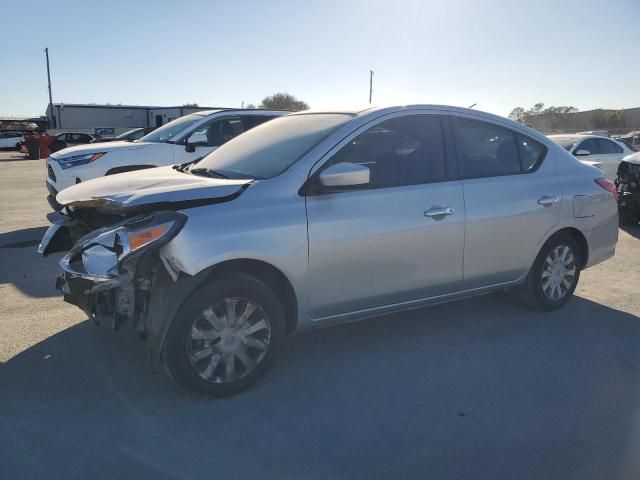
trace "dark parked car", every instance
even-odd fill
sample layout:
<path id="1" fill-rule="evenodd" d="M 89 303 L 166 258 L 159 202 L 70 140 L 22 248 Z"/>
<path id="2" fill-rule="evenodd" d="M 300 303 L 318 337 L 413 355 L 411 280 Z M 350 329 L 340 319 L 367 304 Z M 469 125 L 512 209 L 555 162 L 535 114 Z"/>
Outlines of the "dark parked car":
<path id="1" fill-rule="evenodd" d="M 142 128 L 136 128 L 125 132 L 117 136 L 108 136 L 97 138 L 89 143 L 101 143 L 115 141 L 127 141 L 131 142 L 139 140 L 144 136 L 154 131 L 156 127 L 146 127 Z"/>
<path id="2" fill-rule="evenodd" d="M 618 202 L 620 223 L 624 225 L 636 225 L 640 220 L 640 151 L 624 158 L 619 165 L 615 182 L 618 192 Z"/>
<path id="3" fill-rule="evenodd" d="M 55 152 L 71 146 L 90 143 L 96 138 L 93 135 L 85 133 L 79 132 L 64 132 L 56 135 L 57 139 L 51 144 L 50 149 L 53 152 Z"/>

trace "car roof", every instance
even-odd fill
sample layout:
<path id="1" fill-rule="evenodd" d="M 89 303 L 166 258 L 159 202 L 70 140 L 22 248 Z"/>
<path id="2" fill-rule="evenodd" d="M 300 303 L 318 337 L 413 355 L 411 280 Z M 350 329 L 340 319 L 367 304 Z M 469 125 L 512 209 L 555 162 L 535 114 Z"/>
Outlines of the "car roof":
<path id="1" fill-rule="evenodd" d="M 358 116 L 362 116 L 374 114 L 378 115 L 380 114 L 397 112 L 405 110 L 427 110 L 470 114 L 477 116 L 502 122 L 507 122 L 522 127 L 531 129 L 525 125 L 511 120 L 504 117 L 479 110 L 448 105 L 436 104 L 408 104 L 404 105 L 396 105 L 370 106 L 365 108 L 347 109 L 308 110 L 292 113 L 292 115 L 299 115 L 324 113 L 347 114 Z"/>
<path id="2" fill-rule="evenodd" d="M 601 135 L 585 134 L 554 134 L 546 136 L 552 139 L 555 138 L 569 138 L 577 140 L 580 139 L 586 139 L 590 138 L 603 139 L 616 140 L 609 137 L 605 137 Z"/>
<path id="3" fill-rule="evenodd" d="M 228 113 L 228 112 L 249 113 L 255 112 L 266 113 L 276 113 L 287 114 L 292 112 L 286 110 L 282 110 L 260 109 L 226 109 L 206 110 L 194 112 L 191 113 L 205 117 L 223 112 Z"/>
<path id="4" fill-rule="evenodd" d="M 420 110 L 437 111 L 444 113 L 457 113 L 470 115 L 478 119 L 491 121 L 504 124 L 509 126 L 525 130 L 530 135 L 542 140 L 547 138 L 542 133 L 524 124 L 509 119 L 504 117 L 479 110 L 440 104 L 408 104 L 406 105 L 380 106 L 374 106 L 358 109 L 334 109 L 322 111 L 318 110 L 308 110 L 294 113 L 290 115 L 298 115 L 326 113 L 343 114 L 353 115 L 357 118 L 371 117 L 375 117 L 389 113 Z"/>

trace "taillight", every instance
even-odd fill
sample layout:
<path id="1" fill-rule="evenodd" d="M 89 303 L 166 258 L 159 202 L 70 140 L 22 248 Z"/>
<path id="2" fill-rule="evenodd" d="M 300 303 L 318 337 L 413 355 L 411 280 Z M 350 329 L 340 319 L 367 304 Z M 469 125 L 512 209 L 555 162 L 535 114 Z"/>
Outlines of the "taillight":
<path id="1" fill-rule="evenodd" d="M 616 185 L 611 181 L 607 179 L 603 178 L 600 178 L 595 180 L 596 183 L 605 190 L 608 191 L 613 194 L 614 197 L 617 203 L 618 200 L 618 193 Z"/>

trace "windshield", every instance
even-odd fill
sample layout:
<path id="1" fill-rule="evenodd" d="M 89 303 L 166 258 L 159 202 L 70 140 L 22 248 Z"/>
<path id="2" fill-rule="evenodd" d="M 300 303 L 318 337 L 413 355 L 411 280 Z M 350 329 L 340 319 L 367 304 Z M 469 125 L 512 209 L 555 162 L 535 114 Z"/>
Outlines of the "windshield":
<path id="1" fill-rule="evenodd" d="M 137 132 L 142 132 L 142 130 L 140 129 L 133 129 L 128 131 L 127 131 L 115 137 L 117 139 L 129 138 L 130 135 L 132 135 Z"/>
<path id="2" fill-rule="evenodd" d="M 305 153 L 336 129 L 353 118 L 350 114 L 332 114 L 312 114 L 285 116 L 267 122 L 239 136 L 218 148 L 197 164 L 197 168 L 205 168 L 222 174 L 230 178 L 240 177 L 262 179 L 271 178 L 283 172 L 294 163 Z"/>
<path id="3" fill-rule="evenodd" d="M 154 142 L 158 143 L 171 141 L 175 136 L 190 126 L 203 119 L 203 115 L 197 114 L 190 114 L 179 118 L 162 126 L 140 139 L 140 141 L 147 142 Z"/>
<path id="4" fill-rule="evenodd" d="M 552 141 L 564 148 L 565 150 L 569 151 L 577 141 L 579 139 L 576 137 L 563 136 L 555 137 L 557 136 L 553 136 L 549 137 Z"/>

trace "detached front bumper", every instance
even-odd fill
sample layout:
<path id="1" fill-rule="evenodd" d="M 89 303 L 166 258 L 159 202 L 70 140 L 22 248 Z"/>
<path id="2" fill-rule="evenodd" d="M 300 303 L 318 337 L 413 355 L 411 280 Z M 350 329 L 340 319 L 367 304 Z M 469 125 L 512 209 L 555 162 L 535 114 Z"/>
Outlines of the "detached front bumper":
<path id="1" fill-rule="evenodd" d="M 164 336 L 179 307 L 193 290 L 195 277 L 181 275 L 179 279 L 169 273 L 158 250 L 176 234 L 187 219 L 182 215 L 174 212 L 159 212 L 149 216 L 128 218 L 117 224 L 97 229 L 78 237 L 88 226 L 79 219 L 60 213 L 50 215 L 50 221 L 54 222 L 44 236 L 38 250 L 43 255 L 59 251 L 68 251 L 60 262 L 62 273 L 56 282 L 56 288 L 63 293 L 65 301 L 79 307 L 94 322 L 111 324 L 115 328 L 126 325 L 133 327 L 140 334 L 147 337 L 147 344 L 154 364 L 160 358 Z M 137 241 L 147 239 L 146 233 L 155 229 L 161 236 L 156 236 L 156 242 L 149 241 L 132 249 L 132 238 Z"/>
<path id="2" fill-rule="evenodd" d="M 63 293 L 63 297 L 65 302 L 72 304 L 78 307 L 89 316 L 87 317 L 94 319 L 94 313 L 92 310 L 91 294 L 86 293 L 93 287 L 93 282 L 77 277 L 73 277 L 65 272 L 56 279 L 55 287 Z"/>

